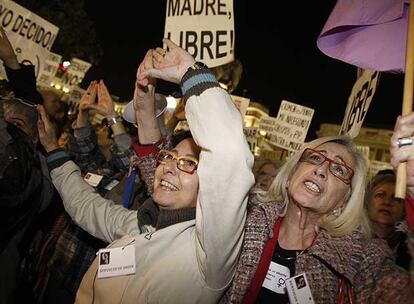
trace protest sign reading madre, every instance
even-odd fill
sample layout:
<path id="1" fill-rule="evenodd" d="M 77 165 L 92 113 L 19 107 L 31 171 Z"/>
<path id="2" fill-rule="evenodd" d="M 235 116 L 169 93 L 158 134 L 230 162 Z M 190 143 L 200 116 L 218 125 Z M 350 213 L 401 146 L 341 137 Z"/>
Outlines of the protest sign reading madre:
<path id="1" fill-rule="evenodd" d="M 219 66 L 234 60 L 234 29 L 233 6 L 232 0 L 167 0 L 167 5 L 165 30 L 164 36 L 175 42 L 181 47 L 185 49 L 199 61 L 201 61 L 211 67 Z"/>
<path id="2" fill-rule="evenodd" d="M 259 128 L 257 127 L 245 127 L 243 128 L 244 134 L 245 136 L 251 152 L 254 154 L 255 154 L 256 147 L 258 146 L 259 130 Z"/>

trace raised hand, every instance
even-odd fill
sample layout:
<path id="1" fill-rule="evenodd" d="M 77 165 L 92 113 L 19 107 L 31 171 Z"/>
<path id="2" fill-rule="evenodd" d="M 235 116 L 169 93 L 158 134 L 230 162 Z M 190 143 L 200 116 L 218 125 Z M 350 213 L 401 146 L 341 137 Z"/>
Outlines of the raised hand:
<path id="1" fill-rule="evenodd" d="M 147 76 L 144 82 L 140 81 L 143 73 L 147 70 L 153 69 L 153 50 L 149 50 L 138 68 L 134 94 L 133 105 L 134 105 L 136 122 L 138 129 L 138 137 L 141 144 L 146 144 L 158 141 L 161 137 L 161 133 L 155 113 L 155 91 L 156 79 L 151 76 Z"/>
<path id="2" fill-rule="evenodd" d="M 86 111 L 90 109 L 90 105 L 95 103 L 97 92 L 98 85 L 97 81 L 91 81 L 87 89 L 81 98 L 79 105 L 79 109 L 83 111 Z"/>
<path id="3" fill-rule="evenodd" d="M 19 69 L 20 67 L 19 63 L 18 63 L 16 55 L 12 46 L 3 28 L 1 26 L 0 28 L 0 59 L 2 59 L 3 60 L 5 65 L 12 69 Z"/>
<path id="4" fill-rule="evenodd" d="M 179 84 L 182 78 L 188 69 L 190 67 L 195 63 L 195 59 L 188 52 L 177 45 L 170 40 L 165 38 L 163 41 L 168 47 L 168 51 L 161 48 L 157 48 L 152 52 L 153 56 L 153 60 L 154 68 L 146 69 L 140 74 L 138 80 L 141 85 L 147 85 L 148 81 L 148 77 L 153 77 L 165 80 L 174 83 Z"/>
<path id="5" fill-rule="evenodd" d="M 134 94 L 134 107 L 135 111 L 141 112 L 154 113 L 155 109 L 155 91 L 156 79 L 152 77 L 148 77 L 146 80 L 146 84 L 144 85 L 138 80 L 142 74 L 145 70 L 153 68 L 153 50 L 149 50 L 146 54 L 143 60 L 139 66 L 137 70 L 136 76 L 136 80 Z"/>
<path id="6" fill-rule="evenodd" d="M 86 126 L 88 123 L 89 117 L 89 113 L 90 105 L 94 103 L 95 103 L 97 92 L 97 81 L 92 81 L 89 85 L 87 89 L 81 98 L 79 106 L 79 111 L 77 116 L 76 125 L 80 128 Z"/>
<path id="7" fill-rule="evenodd" d="M 112 98 L 103 80 L 100 80 L 98 84 L 97 90 L 98 100 L 96 104 L 90 104 L 88 107 L 95 110 L 95 111 L 104 116 L 107 120 L 111 119 L 116 116 L 115 115 L 114 107 Z"/>
<path id="8" fill-rule="evenodd" d="M 44 108 L 42 105 L 37 105 L 37 109 L 40 115 L 37 124 L 39 139 L 41 143 L 47 152 L 53 151 L 59 147 L 55 129 L 55 127 L 53 126 L 48 118 Z"/>

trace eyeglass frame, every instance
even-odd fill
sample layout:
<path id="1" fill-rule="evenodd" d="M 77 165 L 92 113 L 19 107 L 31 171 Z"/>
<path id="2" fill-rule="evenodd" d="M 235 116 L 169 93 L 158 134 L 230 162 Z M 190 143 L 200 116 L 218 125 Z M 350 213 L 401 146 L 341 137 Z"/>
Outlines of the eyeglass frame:
<path id="1" fill-rule="evenodd" d="M 302 153 L 301 158 L 300 156 L 299 162 L 306 162 L 311 164 L 320 166 L 321 165 L 327 161 L 329 163 L 328 167 L 331 174 L 346 184 L 349 185 L 352 183 L 352 179 L 355 173 L 354 170 L 345 163 L 341 163 L 333 160 L 323 154 L 319 151 L 310 148 L 306 148 Z M 342 166 L 346 167 L 351 173 L 348 179 L 345 179 L 335 174 L 333 170 L 331 170 L 331 164 L 333 163 Z M 317 154 L 322 156 L 323 157 L 323 161 L 319 164 L 314 163 L 309 160 L 304 158 L 304 156 L 307 151 L 311 151 L 313 153 L 317 153 Z"/>
<path id="2" fill-rule="evenodd" d="M 190 174 L 194 174 L 194 173 L 197 169 L 198 168 L 199 160 L 194 157 L 188 156 L 179 156 L 174 152 L 169 150 L 163 149 L 162 149 L 158 152 L 157 157 L 157 161 L 162 164 L 166 164 L 168 160 L 169 161 L 175 160 L 176 162 L 177 169 L 178 169 L 183 172 Z M 179 167 L 179 162 L 181 159 L 188 160 L 195 162 L 195 168 L 191 171 L 186 171 Z M 167 154 L 172 156 L 173 158 L 174 159 L 166 160 L 160 160 L 159 157 L 162 152 L 167 152 Z"/>

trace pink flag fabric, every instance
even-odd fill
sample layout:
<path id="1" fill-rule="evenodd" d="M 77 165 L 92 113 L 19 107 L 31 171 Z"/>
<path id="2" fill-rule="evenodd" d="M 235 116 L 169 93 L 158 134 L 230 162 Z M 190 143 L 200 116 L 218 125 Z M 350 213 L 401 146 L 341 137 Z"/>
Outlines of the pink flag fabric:
<path id="1" fill-rule="evenodd" d="M 384 72 L 404 72 L 408 18 L 408 0 L 338 0 L 317 40 L 317 46 L 323 53 L 331 57 L 362 68 Z"/>

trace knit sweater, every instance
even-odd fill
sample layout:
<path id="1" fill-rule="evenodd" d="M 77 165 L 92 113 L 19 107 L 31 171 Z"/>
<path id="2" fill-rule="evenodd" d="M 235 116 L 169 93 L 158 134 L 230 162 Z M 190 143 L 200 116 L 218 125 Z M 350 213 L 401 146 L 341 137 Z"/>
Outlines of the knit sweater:
<path id="1" fill-rule="evenodd" d="M 378 239 L 368 240 L 358 230 L 341 237 L 333 237 L 321 229 L 313 246 L 298 256 L 296 260 L 296 273 L 306 273 L 315 303 L 336 303 L 338 295 L 338 280 L 340 276 L 345 278 L 352 284 L 354 291 L 354 303 L 411 303 L 414 296 L 414 287 L 409 274 L 394 263 L 392 252 L 384 241 Z M 262 255 L 264 246 L 273 236 L 273 228 L 282 208 L 280 203 L 260 203 L 254 194 L 249 198 L 248 213 L 245 228 L 245 237 L 233 283 L 219 303 L 242 303 L 246 294 L 249 289 Z M 408 246 L 412 255 L 414 251 L 414 238 L 412 233 L 408 232 Z M 414 275 L 411 267 L 411 277 Z"/>

